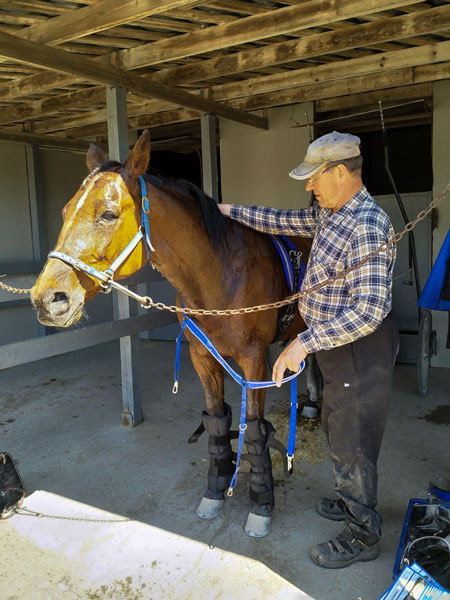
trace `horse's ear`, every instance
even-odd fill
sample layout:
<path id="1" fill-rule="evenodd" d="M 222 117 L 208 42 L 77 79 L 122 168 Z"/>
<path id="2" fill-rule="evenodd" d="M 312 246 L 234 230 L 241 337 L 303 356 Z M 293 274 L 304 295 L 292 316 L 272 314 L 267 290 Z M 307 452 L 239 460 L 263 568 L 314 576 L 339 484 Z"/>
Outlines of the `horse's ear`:
<path id="1" fill-rule="evenodd" d="M 148 130 L 145 130 L 141 135 L 134 146 L 125 163 L 124 167 L 131 175 L 136 177 L 145 173 L 148 167 L 150 159 L 150 135 Z"/>
<path id="2" fill-rule="evenodd" d="M 90 143 L 86 158 L 86 163 L 90 173 L 96 168 L 101 166 L 105 162 L 104 155 L 102 149 L 92 143 Z"/>

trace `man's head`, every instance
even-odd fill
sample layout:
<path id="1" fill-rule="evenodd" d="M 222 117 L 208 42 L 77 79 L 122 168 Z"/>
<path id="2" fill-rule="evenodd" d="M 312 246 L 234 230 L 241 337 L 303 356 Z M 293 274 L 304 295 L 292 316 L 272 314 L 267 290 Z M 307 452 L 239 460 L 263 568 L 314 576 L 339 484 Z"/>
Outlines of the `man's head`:
<path id="1" fill-rule="evenodd" d="M 317 139 L 309 145 L 304 161 L 289 173 L 291 177 L 301 180 L 307 180 L 306 189 L 313 192 L 321 207 L 330 208 L 335 212 L 345 204 L 362 186 L 361 174 L 362 166 L 362 157 L 360 151 L 360 139 L 354 135 L 332 132 Z"/>

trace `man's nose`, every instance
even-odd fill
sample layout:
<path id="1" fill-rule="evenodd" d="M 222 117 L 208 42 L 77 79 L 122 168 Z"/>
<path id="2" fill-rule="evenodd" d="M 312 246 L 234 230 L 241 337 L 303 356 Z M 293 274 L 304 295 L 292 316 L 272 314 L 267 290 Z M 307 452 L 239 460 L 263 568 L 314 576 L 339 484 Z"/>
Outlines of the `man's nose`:
<path id="1" fill-rule="evenodd" d="M 307 192 L 308 191 L 312 191 L 312 190 L 314 186 L 314 184 L 308 181 L 307 180 L 305 188 Z"/>

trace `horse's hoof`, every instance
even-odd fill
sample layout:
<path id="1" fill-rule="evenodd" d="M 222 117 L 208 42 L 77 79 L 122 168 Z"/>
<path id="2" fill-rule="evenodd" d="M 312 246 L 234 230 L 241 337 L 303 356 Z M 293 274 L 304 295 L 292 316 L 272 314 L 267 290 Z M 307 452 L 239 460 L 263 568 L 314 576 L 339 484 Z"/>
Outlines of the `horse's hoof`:
<path id="1" fill-rule="evenodd" d="M 257 537 L 257 538 L 266 536 L 270 530 L 271 520 L 271 516 L 264 516 L 249 512 L 247 520 L 245 527 L 245 532 L 247 536 L 252 537 Z"/>
<path id="2" fill-rule="evenodd" d="M 224 499 L 212 499 L 203 497 L 196 511 L 197 516 L 204 519 L 209 519 L 213 518 L 217 516 L 222 512 L 224 501 Z"/>
<path id="3" fill-rule="evenodd" d="M 317 403 L 316 403 L 312 401 L 308 400 L 305 404 L 302 410 L 301 415 L 303 417 L 308 419 L 312 419 L 317 417 L 318 415 L 318 408 Z"/>

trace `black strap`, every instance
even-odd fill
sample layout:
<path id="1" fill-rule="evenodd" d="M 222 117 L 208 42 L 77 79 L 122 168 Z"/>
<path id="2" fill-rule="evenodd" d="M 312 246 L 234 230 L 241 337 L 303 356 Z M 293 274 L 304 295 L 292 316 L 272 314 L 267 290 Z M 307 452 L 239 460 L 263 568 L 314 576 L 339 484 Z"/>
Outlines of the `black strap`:
<path id="1" fill-rule="evenodd" d="M 224 459 L 217 459 L 211 456 L 210 466 L 207 474 L 218 476 L 225 476 L 234 474 L 235 466 L 232 462 L 232 457 L 228 457 Z"/>
<path id="2" fill-rule="evenodd" d="M 273 489 L 267 490 L 263 492 L 257 492 L 250 487 L 249 492 L 249 497 L 255 504 L 259 505 L 268 504 L 273 505 L 274 499 Z"/>
<path id="3" fill-rule="evenodd" d="M 205 428 L 202 421 L 201 423 L 191 436 L 189 437 L 188 441 L 189 445 L 191 443 L 196 443 L 201 435 L 205 430 Z"/>

